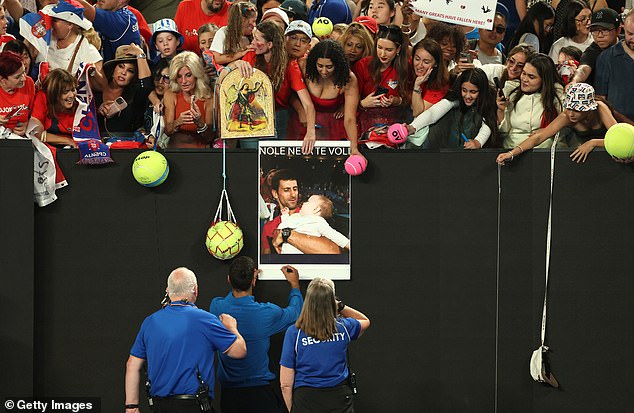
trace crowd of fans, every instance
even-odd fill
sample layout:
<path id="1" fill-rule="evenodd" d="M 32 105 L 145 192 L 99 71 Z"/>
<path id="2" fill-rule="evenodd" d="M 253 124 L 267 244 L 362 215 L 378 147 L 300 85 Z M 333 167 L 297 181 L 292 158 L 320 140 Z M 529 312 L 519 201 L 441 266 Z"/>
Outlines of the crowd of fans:
<path id="1" fill-rule="evenodd" d="M 37 32 L 43 28 L 29 23 L 29 12 L 18 0 L 4 0 L 0 9 L 0 126 L 3 137 L 34 137 L 57 147 L 76 146 L 73 136 L 79 64 L 91 64 L 90 85 L 94 92 L 99 132 L 103 141 L 134 141 L 137 147 L 202 148 L 236 145 L 245 148 L 256 148 L 258 139 L 223 141 L 219 135 L 218 86 L 230 71 L 239 70 L 243 78 L 249 78 L 257 67 L 269 77 L 275 96 L 276 139 L 303 140 L 303 149 L 308 154 L 317 140 L 350 140 L 352 153 L 358 153 L 358 145 L 396 147 L 386 136 L 390 124 L 405 123 L 410 134 L 404 148 L 508 148 L 497 161 L 510 160 L 529 148 L 551 146 L 554 135 L 559 135 L 558 145 L 576 148 L 572 158 L 582 162 L 594 147 L 603 145 L 604 131 L 617 122 L 633 123 L 634 107 L 629 100 L 634 82 L 634 13 L 598 0 L 516 1 L 512 9 L 499 2 L 491 30 L 459 26 L 422 18 L 413 12 L 410 1 L 376 0 L 315 0 L 306 4 L 299 0 L 243 2 L 220 0 L 185 0 L 179 3 L 174 16 L 164 16 L 151 24 L 125 0 L 100 0 L 93 4 L 84 0 L 37 0 L 40 14 L 50 19 L 50 39 L 43 49 Z M 236 114 L 240 124 L 254 125 L 259 114 L 248 104 L 256 91 L 239 93 L 245 113 Z M 331 35 L 315 37 L 310 25 L 319 17 L 328 17 L 334 25 Z"/>

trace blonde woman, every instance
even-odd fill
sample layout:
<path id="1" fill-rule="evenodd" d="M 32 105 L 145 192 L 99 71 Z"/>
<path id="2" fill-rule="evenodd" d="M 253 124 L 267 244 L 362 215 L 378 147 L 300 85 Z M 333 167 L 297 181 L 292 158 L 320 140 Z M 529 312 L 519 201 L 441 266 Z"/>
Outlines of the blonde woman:
<path id="1" fill-rule="evenodd" d="M 373 38 L 367 29 L 362 24 L 354 22 L 350 24 L 344 32 L 338 39 L 338 41 L 341 45 L 343 47 L 345 56 L 351 68 L 358 60 L 364 57 L 372 55 L 375 46 Z"/>
<path id="2" fill-rule="evenodd" d="M 81 62 L 94 64 L 95 70 L 92 85 L 101 90 L 102 85 L 106 82 L 103 73 L 103 59 L 99 51 L 101 40 L 92 27 L 92 23 L 84 17 L 84 9 L 69 3 L 64 0 L 60 0 L 58 4 L 46 6 L 41 12 L 52 17 L 52 36 L 47 57 L 38 56 L 37 61 L 38 63 L 44 60 L 48 61 L 50 69 L 65 69 L 75 76 Z"/>
<path id="3" fill-rule="evenodd" d="M 334 283 L 330 279 L 316 278 L 309 283 L 303 307 L 296 324 L 288 328 L 286 332 L 281 355 L 280 382 L 285 403 L 289 411 L 294 413 L 353 412 L 352 390 L 347 382 L 349 374 L 346 359 L 346 352 L 348 344 L 362 335 L 370 324 L 370 320 L 362 313 L 336 300 Z"/>
<path id="4" fill-rule="evenodd" d="M 208 147 L 211 139 L 211 129 L 213 117 L 213 106 L 212 94 L 209 86 L 209 80 L 203 68 L 201 59 L 194 52 L 186 51 L 179 54 L 172 59 L 169 70 L 170 82 L 170 88 L 165 91 L 163 103 L 165 112 L 165 133 L 171 137 L 168 147 L 173 148 L 201 148 Z"/>

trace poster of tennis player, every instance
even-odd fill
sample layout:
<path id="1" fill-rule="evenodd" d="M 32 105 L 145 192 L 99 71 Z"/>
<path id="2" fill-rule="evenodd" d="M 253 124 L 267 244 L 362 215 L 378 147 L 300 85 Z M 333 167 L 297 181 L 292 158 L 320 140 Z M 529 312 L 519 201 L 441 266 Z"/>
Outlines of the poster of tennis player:
<path id="1" fill-rule="evenodd" d="M 351 180 L 344 167 L 345 161 L 349 155 L 349 142 L 318 141 L 310 155 L 302 155 L 301 141 L 260 141 L 259 148 L 259 267 L 262 271 L 259 279 L 285 279 L 279 270 L 283 264 L 290 264 L 299 269 L 301 279 L 310 279 L 320 276 L 336 279 L 350 279 L 350 262 Z"/>
<path id="2" fill-rule="evenodd" d="M 437 20 L 455 24 L 492 30 L 497 2 L 496 0 L 414 0 L 411 4 L 414 12 L 419 15 L 433 20 Z"/>

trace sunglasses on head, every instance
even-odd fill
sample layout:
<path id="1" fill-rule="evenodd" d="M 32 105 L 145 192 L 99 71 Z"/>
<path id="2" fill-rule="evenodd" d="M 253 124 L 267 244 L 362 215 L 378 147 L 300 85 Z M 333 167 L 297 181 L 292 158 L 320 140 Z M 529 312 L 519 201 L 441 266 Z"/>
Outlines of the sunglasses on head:
<path id="1" fill-rule="evenodd" d="M 388 34 L 388 33 L 392 33 L 397 35 L 400 36 L 402 32 L 402 31 L 399 27 L 392 25 L 379 25 L 378 36 L 382 37 Z"/>
<path id="2" fill-rule="evenodd" d="M 245 18 L 247 16 L 245 15 L 251 12 L 256 12 L 256 8 L 253 4 L 249 3 L 243 2 L 240 7 L 241 7 L 241 12 Z"/>

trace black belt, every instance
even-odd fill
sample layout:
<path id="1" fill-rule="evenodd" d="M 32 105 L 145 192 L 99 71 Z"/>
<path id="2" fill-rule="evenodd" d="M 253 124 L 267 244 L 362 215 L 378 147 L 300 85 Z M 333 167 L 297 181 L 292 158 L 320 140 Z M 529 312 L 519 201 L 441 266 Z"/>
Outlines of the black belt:
<path id="1" fill-rule="evenodd" d="M 159 400 L 195 400 L 197 399 L 196 395 L 190 394 L 179 394 L 181 395 L 177 395 L 166 397 L 155 397 L 152 399 Z"/>

